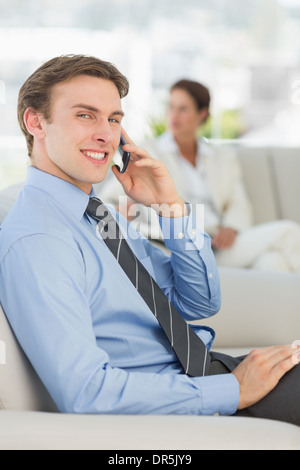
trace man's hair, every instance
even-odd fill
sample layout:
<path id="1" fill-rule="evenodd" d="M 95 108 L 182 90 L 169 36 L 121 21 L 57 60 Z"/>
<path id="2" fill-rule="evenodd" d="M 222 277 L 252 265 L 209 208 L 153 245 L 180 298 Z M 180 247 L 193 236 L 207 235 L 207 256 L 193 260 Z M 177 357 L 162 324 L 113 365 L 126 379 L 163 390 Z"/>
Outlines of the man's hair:
<path id="1" fill-rule="evenodd" d="M 51 116 L 51 102 L 52 90 L 55 85 L 62 83 L 81 75 L 87 75 L 112 81 L 116 86 L 121 98 L 127 95 L 129 88 L 129 84 L 127 78 L 112 64 L 94 57 L 79 55 L 64 55 L 51 59 L 38 68 L 26 81 L 20 89 L 18 100 L 18 120 L 22 131 L 25 136 L 28 149 L 29 156 L 31 156 L 33 147 L 33 137 L 28 131 L 24 122 L 24 114 L 27 108 L 32 108 L 37 112 L 41 113 L 46 120 L 50 122 Z"/>
<path id="2" fill-rule="evenodd" d="M 210 101 L 210 95 L 209 90 L 205 86 L 198 82 L 186 79 L 183 79 L 173 84 L 170 90 L 171 92 L 175 89 L 182 89 L 186 91 L 193 99 L 195 103 L 197 108 L 199 111 L 205 108 L 209 109 Z"/>

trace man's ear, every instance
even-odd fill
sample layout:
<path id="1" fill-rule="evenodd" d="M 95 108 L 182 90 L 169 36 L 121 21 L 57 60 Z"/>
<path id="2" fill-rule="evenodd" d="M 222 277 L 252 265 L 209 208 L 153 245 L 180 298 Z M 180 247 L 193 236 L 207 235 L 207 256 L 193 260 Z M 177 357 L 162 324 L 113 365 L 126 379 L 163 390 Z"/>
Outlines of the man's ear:
<path id="1" fill-rule="evenodd" d="M 32 108 L 27 108 L 25 112 L 23 117 L 25 125 L 28 131 L 31 135 L 37 139 L 42 139 L 45 135 L 42 123 L 43 119 L 42 115 L 36 111 Z"/>

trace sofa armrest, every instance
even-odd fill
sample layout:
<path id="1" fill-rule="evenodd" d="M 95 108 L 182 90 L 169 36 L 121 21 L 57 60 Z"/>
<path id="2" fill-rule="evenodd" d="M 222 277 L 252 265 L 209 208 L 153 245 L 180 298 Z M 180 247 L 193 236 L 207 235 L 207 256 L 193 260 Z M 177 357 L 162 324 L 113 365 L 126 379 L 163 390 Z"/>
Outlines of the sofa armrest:
<path id="1" fill-rule="evenodd" d="M 278 344 L 290 344 L 300 339 L 300 275 L 296 274 L 265 272 L 254 270 L 230 268 L 221 267 L 220 271 L 222 298 L 222 305 L 218 314 L 211 318 L 198 322 L 212 327 L 216 332 L 216 337 L 213 348 L 250 348 L 258 346 L 270 346 Z"/>

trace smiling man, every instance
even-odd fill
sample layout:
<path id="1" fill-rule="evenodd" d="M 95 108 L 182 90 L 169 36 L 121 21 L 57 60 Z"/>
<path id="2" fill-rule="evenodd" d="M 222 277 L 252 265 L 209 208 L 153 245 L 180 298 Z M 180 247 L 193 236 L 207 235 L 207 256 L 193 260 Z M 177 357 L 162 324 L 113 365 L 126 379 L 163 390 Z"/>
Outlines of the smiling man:
<path id="1" fill-rule="evenodd" d="M 128 92 L 128 81 L 113 65 L 92 57 L 78 56 L 61 56 L 49 61 L 32 74 L 20 90 L 18 108 L 19 123 L 26 138 L 31 163 L 26 182 L 15 205 L 0 229 L 0 295 L 2 306 L 23 349 L 50 393 L 60 411 L 84 413 L 229 414 L 244 413 L 251 416 L 263 416 L 299 423 L 299 370 L 292 346 L 279 346 L 253 352 L 243 360 L 209 352 L 216 334 L 209 328 L 200 325 L 192 331 L 185 321 L 205 318 L 218 312 L 220 304 L 220 290 L 218 273 L 209 238 L 196 224 L 192 211 L 179 194 L 165 166 L 131 141 L 121 126 L 123 115 L 121 100 Z M 155 205 L 163 231 L 167 221 L 169 257 L 143 237 L 138 236 L 118 213 L 105 210 L 109 223 L 97 212 L 103 205 L 95 196 L 92 185 L 104 179 L 120 141 L 121 131 L 128 143 L 124 148 L 131 153 L 132 160 L 123 175 L 113 166 L 113 172 L 131 198 L 145 206 Z M 116 228 L 116 239 L 108 235 L 111 225 Z"/>
<path id="2" fill-rule="evenodd" d="M 22 97 L 27 91 L 25 87 L 21 90 L 19 100 L 19 121 L 27 139 L 29 154 L 32 160 L 32 165 L 44 171 L 67 181 L 89 193 L 91 189 L 91 184 L 104 179 L 110 163 L 119 145 L 120 137 L 121 122 L 124 114 L 121 105 L 121 96 L 127 93 L 127 80 L 111 68 L 120 81 L 119 91 L 114 81 L 87 74 L 82 75 L 78 66 L 78 75 L 72 73 L 72 69 L 66 72 L 63 82 L 55 77 L 56 85 L 51 88 L 51 84 L 44 90 L 45 83 L 38 81 L 38 72 L 36 79 L 37 84 L 41 89 L 40 94 L 47 94 L 46 103 L 37 111 L 36 106 L 28 106 L 27 100 Z M 34 149 L 32 145 L 33 137 L 35 142 Z M 68 74 L 73 77 L 67 80 Z M 40 75 L 44 74 L 42 69 Z"/>

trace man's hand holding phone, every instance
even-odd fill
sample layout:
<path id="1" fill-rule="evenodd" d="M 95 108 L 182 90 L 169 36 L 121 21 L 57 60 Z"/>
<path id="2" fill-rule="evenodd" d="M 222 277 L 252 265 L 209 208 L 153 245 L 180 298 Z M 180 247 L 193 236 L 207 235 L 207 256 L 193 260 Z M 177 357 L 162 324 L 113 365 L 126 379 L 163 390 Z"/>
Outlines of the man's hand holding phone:
<path id="1" fill-rule="evenodd" d="M 135 145 L 122 128 L 122 135 L 127 143 L 123 146 L 123 150 L 130 153 L 130 160 L 128 164 L 127 169 L 124 173 L 121 173 L 116 165 L 112 166 L 112 171 L 120 183 L 121 183 L 126 194 L 136 202 L 155 209 L 161 216 L 170 217 L 181 217 L 186 214 L 187 209 L 184 201 L 179 195 L 172 178 L 163 163 L 151 157 L 147 151 Z"/>

